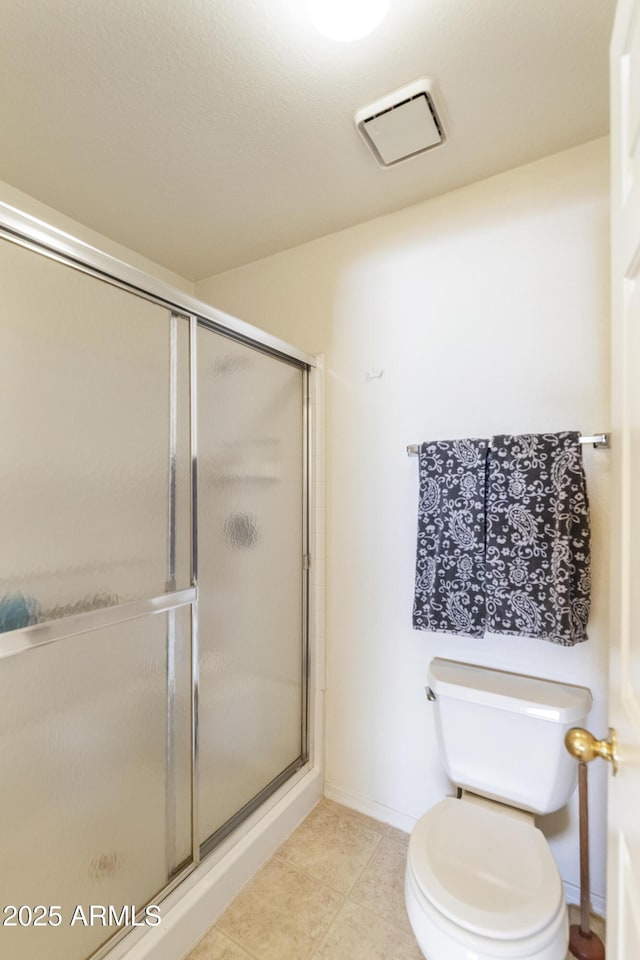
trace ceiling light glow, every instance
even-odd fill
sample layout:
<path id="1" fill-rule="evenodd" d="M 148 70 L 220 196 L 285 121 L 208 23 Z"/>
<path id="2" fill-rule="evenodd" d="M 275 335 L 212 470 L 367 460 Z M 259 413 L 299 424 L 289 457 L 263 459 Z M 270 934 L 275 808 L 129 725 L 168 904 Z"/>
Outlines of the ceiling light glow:
<path id="1" fill-rule="evenodd" d="M 331 39 L 344 42 L 360 39 L 374 30 L 385 17 L 389 9 L 391 0 L 307 0 L 307 8 L 311 22 L 318 31 Z"/>

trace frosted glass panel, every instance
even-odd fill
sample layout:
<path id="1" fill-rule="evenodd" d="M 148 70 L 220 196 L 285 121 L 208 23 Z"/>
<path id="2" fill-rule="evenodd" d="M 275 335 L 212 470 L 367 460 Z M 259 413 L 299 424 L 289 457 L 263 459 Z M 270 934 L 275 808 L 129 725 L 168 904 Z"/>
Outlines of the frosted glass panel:
<path id="1" fill-rule="evenodd" d="M 302 541 L 303 395 L 301 369 L 200 327 L 198 331 L 198 525 L 200 683 L 199 701 L 200 757 L 200 837 L 203 842 L 301 754 L 302 676 Z"/>
<path id="2" fill-rule="evenodd" d="M 0 905 L 59 905 L 63 923 L 58 927 L 0 927 L 0 954 L 12 960 L 82 960 L 119 928 L 83 925 L 81 921 L 71 926 L 74 906 L 104 905 L 141 907 L 160 890 L 188 851 L 190 782 L 172 786 L 167 747 L 171 741 L 174 767 L 189 768 L 190 742 L 188 670 L 178 670 L 174 692 L 175 722 L 171 739 L 167 726 L 167 639 L 171 614 L 158 614 L 76 636 L 0 661 L 0 771 Z M 178 662 L 189 664 L 190 607 L 175 611 L 175 645 Z"/>
<path id="3" fill-rule="evenodd" d="M 0 445 L 3 467 L 0 473 L 0 528 L 3 542 L 12 546 L 0 552 L 0 632 L 90 609 L 164 593 L 169 583 L 170 426 L 172 397 L 175 431 L 176 523 L 180 532 L 176 546 L 176 580 L 178 588 L 189 585 L 189 453 L 188 320 L 173 320 L 176 358 L 172 367 L 170 355 L 171 319 L 168 310 L 10 243 L 0 240 L 0 283 L 2 314 L 0 326 L 0 384 L 9 402 L 0 404 Z M 175 391 L 170 390 L 171 369 L 175 371 Z"/>

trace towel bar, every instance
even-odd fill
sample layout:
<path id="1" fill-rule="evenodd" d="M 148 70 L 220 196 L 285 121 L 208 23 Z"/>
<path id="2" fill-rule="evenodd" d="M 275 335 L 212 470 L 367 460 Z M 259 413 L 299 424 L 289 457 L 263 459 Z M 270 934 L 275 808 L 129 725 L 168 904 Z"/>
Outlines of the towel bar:
<path id="1" fill-rule="evenodd" d="M 599 434 L 588 436 L 580 436 L 579 441 L 582 444 L 593 444 L 594 448 L 598 448 L 605 449 L 610 447 L 610 433 L 599 433 Z M 411 444 L 406 446 L 406 449 L 408 456 L 418 456 L 420 444 Z"/>

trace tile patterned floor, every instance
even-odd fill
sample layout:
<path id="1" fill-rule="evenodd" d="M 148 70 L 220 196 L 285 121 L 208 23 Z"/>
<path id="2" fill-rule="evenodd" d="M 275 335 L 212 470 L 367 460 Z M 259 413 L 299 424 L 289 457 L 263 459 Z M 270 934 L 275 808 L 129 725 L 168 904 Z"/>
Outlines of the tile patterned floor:
<path id="1" fill-rule="evenodd" d="M 185 960 L 424 960 L 411 931 L 404 904 L 404 873 L 408 835 L 376 820 L 324 799 L 249 883 Z"/>

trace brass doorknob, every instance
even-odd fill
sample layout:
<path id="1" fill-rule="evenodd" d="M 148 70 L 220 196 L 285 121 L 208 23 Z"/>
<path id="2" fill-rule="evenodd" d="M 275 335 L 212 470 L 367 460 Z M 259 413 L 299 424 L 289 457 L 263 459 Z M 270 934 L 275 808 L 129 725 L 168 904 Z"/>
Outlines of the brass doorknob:
<path id="1" fill-rule="evenodd" d="M 599 756 L 612 764 L 614 777 L 618 770 L 618 764 L 619 758 L 616 732 L 613 728 L 609 728 L 609 739 L 598 740 L 588 731 L 582 728 L 571 728 L 565 736 L 565 745 L 569 753 L 579 761 L 587 763 Z"/>

